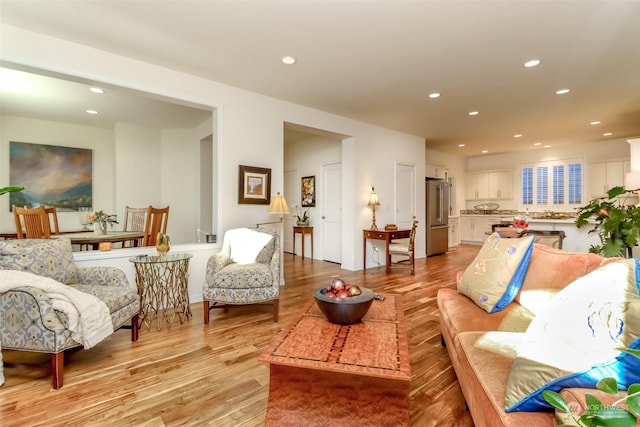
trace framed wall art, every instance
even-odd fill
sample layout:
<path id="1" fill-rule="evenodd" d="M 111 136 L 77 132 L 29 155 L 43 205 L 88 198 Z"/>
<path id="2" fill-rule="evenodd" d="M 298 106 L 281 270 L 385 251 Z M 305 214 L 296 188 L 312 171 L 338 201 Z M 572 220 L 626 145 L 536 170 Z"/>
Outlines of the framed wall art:
<path id="1" fill-rule="evenodd" d="M 301 207 L 316 207 L 315 188 L 315 176 L 301 177 Z"/>
<path id="2" fill-rule="evenodd" d="M 9 146 L 9 173 L 10 185 L 26 187 L 24 191 L 10 194 L 9 206 L 36 206 L 42 204 L 49 206 L 56 206 L 58 212 L 74 211 L 83 206 L 92 206 L 92 156 L 93 150 L 89 149 L 10 141 Z"/>
<path id="3" fill-rule="evenodd" d="M 264 204 L 268 205 L 270 202 L 270 191 L 271 169 L 248 166 L 243 165 L 239 165 L 239 176 L 238 199 L 238 204 Z"/>

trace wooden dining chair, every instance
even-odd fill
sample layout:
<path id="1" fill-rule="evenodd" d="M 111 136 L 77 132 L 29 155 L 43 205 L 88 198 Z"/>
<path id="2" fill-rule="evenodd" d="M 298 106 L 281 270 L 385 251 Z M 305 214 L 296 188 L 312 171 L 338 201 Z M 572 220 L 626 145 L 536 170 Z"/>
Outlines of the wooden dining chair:
<path id="1" fill-rule="evenodd" d="M 50 230 L 50 234 L 58 235 L 60 233 L 57 214 L 57 209 L 54 205 L 50 207 L 44 207 L 49 219 L 50 226 L 54 226 Z"/>
<path id="2" fill-rule="evenodd" d="M 123 231 L 145 231 L 145 219 L 148 211 L 148 207 L 142 208 L 136 208 L 128 206 L 125 206 L 125 211 L 123 227 Z M 128 246 L 134 246 L 134 242 L 130 241 L 123 243 L 123 247 Z M 141 246 L 143 242 L 141 238 L 140 240 L 135 246 Z"/>
<path id="3" fill-rule="evenodd" d="M 406 262 L 410 270 L 411 274 L 415 274 L 415 255 L 414 251 L 416 230 L 418 222 L 414 215 L 409 238 L 404 242 L 399 242 L 395 241 L 389 244 L 389 252 L 390 258 L 394 256 L 399 256 L 402 258 L 391 264 L 390 267 L 394 267 L 394 265 L 401 265 Z"/>
<path id="4" fill-rule="evenodd" d="M 51 230 L 49 220 L 49 215 L 46 211 L 44 206 L 40 206 L 36 208 L 21 208 L 14 205 L 12 207 L 15 221 L 17 237 L 19 239 L 50 239 L 51 235 Z"/>
<path id="5" fill-rule="evenodd" d="M 143 246 L 155 246 L 157 234 L 159 232 L 166 234 L 169 211 L 169 206 L 162 208 L 156 208 L 150 205 L 147 210 L 144 231 Z"/>

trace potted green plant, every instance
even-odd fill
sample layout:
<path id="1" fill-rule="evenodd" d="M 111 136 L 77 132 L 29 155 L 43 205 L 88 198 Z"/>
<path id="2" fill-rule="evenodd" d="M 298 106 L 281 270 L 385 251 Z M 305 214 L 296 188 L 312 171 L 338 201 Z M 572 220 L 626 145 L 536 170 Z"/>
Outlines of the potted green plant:
<path id="1" fill-rule="evenodd" d="M 578 208 L 575 224 L 578 228 L 593 225 L 589 233 L 598 233 L 600 244 L 591 246 L 589 251 L 608 257 L 625 256 L 629 258 L 632 257 L 632 248 L 637 245 L 640 234 L 640 207 L 630 204 L 629 201 L 634 192 L 619 186 L 610 189 L 605 197 L 593 199 L 585 206 Z M 596 223 L 589 223 L 589 219 L 594 219 Z"/>
<path id="2" fill-rule="evenodd" d="M 558 427 L 576 425 L 587 427 L 631 427 L 636 426 L 638 421 L 637 417 L 640 417 L 640 384 L 633 384 L 629 386 L 626 395 L 620 394 L 616 380 L 612 378 L 604 378 L 596 384 L 597 389 L 618 397 L 617 401 L 610 405 L 605 405 L 591 394 L 586 394 L 585 397 L 586 408 L 585 412 L 578 417 L 572 411 L 569 405 L 559 393 L 552 391 L 546 390 L 542 392 L 543 398 L 555 408 L 569 415 L 576 424 L 559 424 Z M 622 350 L 636 357 L 640 358 L 640 350 L 626 349 Z M 617 406 L 620 404 L 625 404 L 627 409 Z"/>
<path id="3" fill-rule="evenodd" d="M 11 192 L 18 192 L 23 190 L 25 188 L 23 187 L 10 186 L 8 187 L 4 187 L 0 188 L 0 195 Z"/>

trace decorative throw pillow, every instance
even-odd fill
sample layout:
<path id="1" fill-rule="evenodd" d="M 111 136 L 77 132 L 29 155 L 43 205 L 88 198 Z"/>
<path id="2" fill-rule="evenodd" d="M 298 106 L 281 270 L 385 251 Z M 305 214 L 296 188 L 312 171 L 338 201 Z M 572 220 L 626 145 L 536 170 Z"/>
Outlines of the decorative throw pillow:
<path id="1" fill-rule="evenodd" d="M 255 262 L 260 252 L 269 241 L 273 239 L 273 235 L 245 228 L 228 230 L 225 234 L 225 240 L 223 243 L 223 251 L 230 247 L 231 251 L 231 258 L 235 263 L 242 264 L 250 264 Z"/>
<path id="2" fill-rule="evenodd" d="M 77 284 L 77 268 L 74 262 L 70 240 L 66 238 L 57 238 L 55 239 L 20 239 L 0 241 L 0 269 L 28 271 L 37 275 L 44 276 L 66 284 Z"/>
<path id="3" fill-rule="evenodd" d="M 275 245 L 275 238 L 271 238 L 265 245 L 258 254 L 256 258 L 256 262 L 263 263 L 270 263 L 271 259 L 272 259 Z"/>
<path id="4" fill-rule="evenodd" d="M 595 388 L 596 383 L 602 378 L 613 377 L 622 389 L 640 381 L 640 359 L 622 351 L 621 348 L 640 348 L 640 301 L 636 260 L 630 259 L 607 264 L 578 279 L 559 292 L 550 302 L 547 310 L 535 317 L 525 333 L 525 337 L 512 366 L 506 389 L 506 411 L 538 411 L 552 408 L 542 397 L 542 391 L 546 389 L 556 391 L 569 387 Z"/>
<path id="5" fill-rule="evenodd" d="M 467 268 L 457 284 L 458 292 L 465 295 L 471 299 L 480 307 L 489 313 L 500 311 L 513 301 L 522 284 L 533 248 L 534 236 L 529 236 L 518 238 L 501 238 L 499 234 L 495 233 L 488 237 L 475 259 Z"/>

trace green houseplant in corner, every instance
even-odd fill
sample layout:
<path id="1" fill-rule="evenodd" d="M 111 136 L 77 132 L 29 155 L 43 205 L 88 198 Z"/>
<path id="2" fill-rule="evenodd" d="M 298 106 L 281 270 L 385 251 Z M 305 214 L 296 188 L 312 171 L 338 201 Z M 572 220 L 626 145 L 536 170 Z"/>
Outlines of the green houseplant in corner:
<path id="1" fill-rule="evenodd" d="M 11 192 L 18 192 L 23 190 L 25 188 L 23 187 L 10 186 L 8 187 L 4 187 L 0 188 L 0 195 Z"/>
<path id="2" fill-rule="evenodd" d="M 579 208 L 575 223 L 578 229 L 592 224 L 594 226 L 588 233 L 597 233 L 600 239 L 600 245 L 592 245 L 589 251 L 608 257 L 625 256 L 629 258 L 632 256 L 632 248 L 636 246 L 640 237 L 640 207 L 630 204 L 629 201 L 635 190 L 627 190 L 623 187 L 618 186 L 610 189 L 605 197 L 593 199 L 585 206 Z M 589 222 L 591 218 L 595 219 L 595 224 Z"/>

